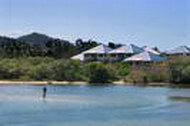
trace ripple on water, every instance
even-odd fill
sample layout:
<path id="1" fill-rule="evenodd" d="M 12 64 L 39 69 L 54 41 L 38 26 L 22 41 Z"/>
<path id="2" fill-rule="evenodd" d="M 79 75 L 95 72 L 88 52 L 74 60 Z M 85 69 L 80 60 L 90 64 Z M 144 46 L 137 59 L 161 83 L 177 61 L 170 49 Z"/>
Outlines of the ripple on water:
<path id="1" fill-rule="evenodd" d="M 118 86 L 114 87 L 78 87 L 73 86 L 59 87 L 48 87 L 48 92 L 47 97 L 44 101 L 41 96 L 41 91 L 42 87 L 35 86 L 29 87 L 31 86 L 8 87 L 4 86 L 3 89 L 0 87 L 1 92 L 0 93 L 0 125 L 14 125 L 18 124 L 19 126 L 24 125 L 32 126 L 33 125 L 46 125 L 46 124 L 60 126 L 64 125 L 75 126 L 94 126 L 98 125 L 107 126 L 128 126 L 132 125 L 139 126 L 144 126 L 151 125 L 158 126 L 163 125 L 190 126 L 186 124 L 190 119 L 190 107 L 189 102 L 177 102 L 173 100 L 168 99 L 168 96 L 179 96 L 174 94 L 182 94 L 183 90 L 170 89 L 162 88 L 146 88 Z M 186 95 L 190 94 L 190 90 L 186 90 Z"/>

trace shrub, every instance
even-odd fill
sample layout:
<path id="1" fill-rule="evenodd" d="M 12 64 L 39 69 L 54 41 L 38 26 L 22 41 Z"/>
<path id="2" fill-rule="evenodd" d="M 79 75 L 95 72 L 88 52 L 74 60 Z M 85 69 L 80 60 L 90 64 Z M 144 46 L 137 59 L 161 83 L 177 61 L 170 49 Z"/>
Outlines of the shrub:
<path id="1" fill-rule="evenodd" d="M 190 65 L 188 66 L 182 70 L 182 80 L 180 80 L 184 83 L 190 83 Z"/>
<path id="2" fill-rule="evenodd" d="M 119 62 L 121 63 L 117 63 L 112 65 L 116 71 L 117 76 L 120 78 L 126 77 L 130 72 L 131 71 L 131 67 L 128 63 L 124 62 Z"/>
<path id="3" fill-rule="evenodd" d="M 190 82 L 189 78 L 187 77 L 190 76 L 189 71 L 188 73 L 189 69 L 188 71 L 189 68 L 188 68 L 190 65 L 190 58 L 186 57 L 182 57 L 184 58 L 178 58 L 174 60 L 172 60 L 169 62 L 170 78 L 170 82 L 175 83 L 185 83 Z"/>
<path id="4" fill-rule="evenodd" d="M 29 71 L 25 77 L 27 78 L 28 76 L 28 79 L 35 80 L 51 80 L 52 79 L 52 75 L 54 74 L 52 70 L 48 64 L 42 63 L 44 64 L 40 64 L 34 67 Z"/>
<path id="5" fill-rule="evenodd" d="M 113 75 L 115 74 L 112 69 L 109 69 L 109 67 L 102 63 L 89 63 L 86 67 L 85 74 L 86 72 L 86 76 L 88 76 L 90 84 L 91 83 L 110 83 L 113 79 L 114 81 L 115 76 Z"/>

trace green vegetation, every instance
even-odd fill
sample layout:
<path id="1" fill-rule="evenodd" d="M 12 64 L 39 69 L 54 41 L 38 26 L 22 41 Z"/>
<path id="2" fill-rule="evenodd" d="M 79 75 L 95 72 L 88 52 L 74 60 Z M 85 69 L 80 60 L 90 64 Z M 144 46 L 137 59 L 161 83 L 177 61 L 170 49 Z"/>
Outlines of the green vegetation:
<path id="1" fill-rule="evenodd" d="M 85 64 L 79 61 L 62 59 L 58 59 L 47 57 L 30 57 L 26 58 L 4 58 L 0 60 L 0 79 L 3 80 L 47 80 L 68 81 L 88 81 L 92 83 L 108 83 L 121 77 L 121 74 L 124 74 L 122 69 L 123 65 L 121 64 L 113 64 L 95 63 L 91 63 Z"/>
<path id="2" fill-rule="evenodd" d="M 190 102 L 190 97 L 178 96 L 174 96 L 172 97 L 168 97 L 169 100 L 183 102 Z"/>
<path id="3" fill-rule="evenodd" d="M 81 52 L 96 46 L 101 43 L 92 40 L 84 41 L 81 39 L 77 39 L 75 43 L 72 43 L 66 40 L 57 39 L 41 34 L 37 33 L 33 33 L 16 39 L 5 37 L 0 37 L 0 80 L 47 80 L 70 81 L 87 81 L 91 83 L 109 83 L 116 80 L 123 80 L 127 82 L 138 83 L 144 83 L 146 84 L 150 82 L 183 83 L 190 83 L 190 57 L 183 57 L 175 58 L 165 62 L 161 63 L 148 64 L 135 66 L 123 62 L 115 63 L 99 63 L 95 62 L 91 63 L 84 63 L 77 61 L 69 60 L 70 57 Z M 120 44 L 116 44 L 112 42 L 109 42 L 108 46 L 113 49 L 121 46 Z"/>
<path id="4" fill-rule="evenodd" d="M 16 39 L 15 38 L 3 37 L 0 36 L 0 58 L 11 58 L 30 57 L 51 57 L 59 59 L 59 58 L 63 58 L 67 59 L 83 51 L 87 50 L 100 44 L 100 43 L 90 39 L 90 40 L 85 41 L 81 39 L 77 39 L 74 44 L 69 41 L 55 38 L 53 38 L 43 34 L 37 33 L 32 33 L 24 36 L 22 36 Z M 120 44 L 116 44 L 112 42 L 109 42 L 108 46 L 111 48 L 116 48 L 122 45 Z"/>
<path id="5" fill-rule="evenodd" d="M 0 79 L 7 80 L 66 80 L 70 81 L 77 80 L 83 80 L 82 67 L 81 69 L 82 65 L 80 62 L 76 61 L 66 60 L 60 59 L 56 60 L 53 58 L 43 57 L 45 58 L 39 57 L 29 57 L 29 58 L 1 59 L 0 62 Z"/>
<path id="6" fill-rule="evenodd" d="M 94 83 L 107 83 L 112 82 L 115 78 L 116 80 L 116 76 L 115 73 L 116 73 L 115 69 L 113 69 L 110 65 L 106 65 L 102 63 L 98 63 L 94 62 L 96 63 L 90 63 L 86 65 L 85 73 L 89 80 L 89 82 Z"/>
<path id="7" fill-rule="evenodd" d="M 170 62 L 170 67 L 169 65 L 171 79 L 170 80 L 171 82 L 176 83 L 190 83 L 190 59 L 189 57 L 186 57 L 182 58 L 178 58 Z"/>
<path id="8" fill-rule="evenodd" d="M 47 80 L 70 81 L 88 81 L 94 83 L 101 83 L 99 82 L 106 83 L 111 82 L 117 78 L 116 74 L 121 75 L 125 74 L 125 72 L 114 71 L 118 69 L 122 67 L 122 65 L 115 65 L 99 63 L 95 63 L 83 64 L 82 62 L 69 60 L 70 57 L 81 52 L 96 46 L 101 43 L 92 40 L 84 41 L 81 39 L 77 39 L 75 43 L 72 43 L 66 40 L 56 39 L 43 34 L 33 33 L 28 35 L 22 36 L 16 39 L 15 38 L 3 37 L 0 36 L 0 79 L 3 80 Z M 111 48 L 115 48 L 121 46 L 120 44 L 115 44 L 112 42 L 110 42 L 109 45 Z"/>
<path id="9" fill-rule="evenodd" d="M 141 65 L 137 67 L 132 68 L 131 73 L 130 71 L 129 75 L 124 79 L 128 82 L 142 83 L 155 82 L 161 83 L 159 82 L 168 83 L 181 83 L 185 84 L 186 83 L 190 83 L 190 57 L 178 57 L 165 62 L 153 64 L 147 65 Z"/>
<path id="10" fill-rule="evenodd" d="M 135 67 L 123 62 L 119 63 L 101 63 L 97 62 L 87 63 L 83 63 L 79 61 L 62 59 L 57 59 L 49 57 L 28 57 L 24 58 L 2 58 L 0 61 L 0 80 L 21 80 L 25 81 L 40 80 L 50 81 L 52 80 L 63 81 L 87 81 L 91 83 L 109 83 L 113 81 L 121 80 L 125 80 L 126 82 L 139 83 L 143 83 L 156 82 L 161 83 L 159 82 L 174 83 L 190 83 L 190 58 L 181 58 L 161 63 L 146 65 L 135 66 Z"/>
<path id="11" fill-rule="evenodd" d="M 63 58 L 67 59 L 74 55 L 79 53 L 90 48 L 97 46 L 99 43 L 95 41 L 90 40 L 86 41 L 84 41 L 81 39 L 76 40 L 75 44 L 72 43 L 66 40 L 57 39 L 51 38 L 45 35 L 35 33 L 15 39 L 6 37 L 1 37 L 0 35 L 0 58 L 12 58 L 31 57 L 51 57 L 59 59 L 59 58 Z"/>

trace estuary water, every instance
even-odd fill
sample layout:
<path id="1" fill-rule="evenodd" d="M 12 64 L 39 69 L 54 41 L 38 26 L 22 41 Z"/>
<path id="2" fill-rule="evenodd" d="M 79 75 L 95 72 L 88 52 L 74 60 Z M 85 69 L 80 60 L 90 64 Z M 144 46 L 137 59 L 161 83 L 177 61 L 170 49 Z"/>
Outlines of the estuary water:
<path id="1" fill-rule="evenodd" d="M 47 95 L 46 99 L 42 99 L 42 92 L 43 86 L 24 86 L 22 85 L 18 86 L 10 85 L 11 86 L 4 85 L 0 85 L 0 126 L 190 126 L 190 104 L 189 100 L 180 100 L 179 97 L 186 97 L 190 97 L 190 89 L 185 89 L 153 87 L 118 86 L 47 86 Z M 177 99 L 172 99 L 172 97 L 178 97 Z"/>

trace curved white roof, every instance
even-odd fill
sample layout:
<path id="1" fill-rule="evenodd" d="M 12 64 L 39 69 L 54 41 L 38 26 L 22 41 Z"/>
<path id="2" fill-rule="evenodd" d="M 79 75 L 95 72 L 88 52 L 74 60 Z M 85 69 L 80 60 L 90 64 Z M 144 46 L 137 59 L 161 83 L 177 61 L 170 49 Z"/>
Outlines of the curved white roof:
<path id="1" fill-rule="evenodd" d="M 94 53 L 98 54 L 102 54 L 110 52 L 112 49 L 107 46 L 103 44 L 102 44 L 100 45 L 99 45 L 93 48 L 86 51 L 85 50 L 85 54 L 88 53 L 89 54 Z"/>
<path id="2" fill-rule="evenodd" d="M 123 53 L 130 54 L 128 53 L 133 54 L 140 53 L 144 51 L 143 48 L 141 48 L 135 45 L 131 44 L 129 45 L 125 45 L 116 49 L 113 50 L 108 53 L 113 54 Z"/>
<path id="3" fill-rule="evenodd" d="M 177 47 L 171 50 L 167 51 L 166 50 L 166 54 L 190 54 L 190 48 L 186 46 L 180 46 L 178 47 Z"/>
<path id="4" fill-rule="evenodd" d="M 160 56 L 150 52 L 145 51 L 139 54 L 137 54 L 128 58 L 127 58 L 123 61 L 143 61 L 147 62 L 154 61 L 159 61 L 157 62 L 162 61 L 164 61 L 168 59 L 164 57 L 162 57 Z"/>
<path id="5" fill-rule="evenodd" d="M 103 54 L 107 53 L 112 50 L 112 49 L 107 46 L 103 44 L 99 45 L 95 47 L 85 51 L 79 54 L 72 57 L 70 58 L 73 59 L 77 59 L 83 61 L 84 59 L 84 55 L 87 54 L 94 54 L 92 53 L 99 54 Z"/>

